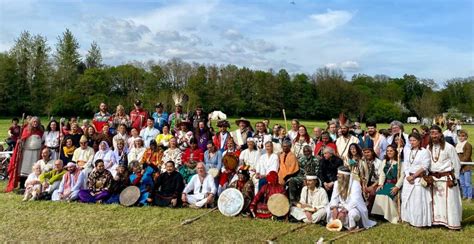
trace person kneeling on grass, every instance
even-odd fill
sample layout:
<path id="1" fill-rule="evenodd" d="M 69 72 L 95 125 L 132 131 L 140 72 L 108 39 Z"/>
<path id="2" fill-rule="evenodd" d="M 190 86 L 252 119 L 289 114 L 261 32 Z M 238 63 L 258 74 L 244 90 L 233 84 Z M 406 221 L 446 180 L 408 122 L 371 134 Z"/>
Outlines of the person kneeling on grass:
<path id="1" fill-rule="evenodd" d="M 183 191 L 182 196 L 183 205 L 190 204 L 190 207 L 200 208 L 206 205 L 213 205 L 214 201 L 214 197 L 217 190 L 216 185 L 214 179 L 211 175 L 206 173 L 205 166 L 203 162 L 198 162 L 196 168 L 197 174 L 193 175 L 190 181 Z"/>
<path id="2" fill-rule="evenodd" d="M 264 185 L 258 192 L 252 201 L 250 205 L 250 210 L 253 216 L 257 218 L 263 218 L 265 219 L 272 218 L 273 214 L 269 211 L 268 206 L 268 201 L 271 196 L 278 193 L 287 195 L 286 194 L 284 187 L 278 183 L 278 175 L 276 171 L 270 171 L 266 177 L 267 184 Z"/>
<path id="3" fill-rule="evenodd" d="M 138 201 L 138 206 L 143 206 L 148 205 L 147 199 L 148 199 L 152 190 L 154 186 L 153 177 L 154 172 L 158 172 L 158 168 L 152 163 L 145 162 L 143 164 L 137 161 L 131 161 L 130 166 L 132 173 L 129 178 L 132 186 L 137 186 L 140 190 L 140 197 Z"/>
<path id="4" fill-rule="evenodd" d="M 166 171 L 158 176 L 155 182 L 154 189 L 152 194 L 153 196 L 147 200 L 150 202 L 154 202 L 154 204 L 163 207 L 168 206 L 175 207 L 179 206 L 181 201 L 180 197 L 183 191 L 184 187 L 184 181 L 182 175 L 176 170 L 174 161 L 168 161 L 165 165 Z"/>
<path id="5" fill-rule="evenodd" d="M 32 168 L 33 172 L 29 174 L 25 182 L 25 191 L 23 201 L 34 200 L 36 200 L 39 196 L 41 192 L 42 186 L 42 185 L 39 178 L 41 174 L 41 168 L 39 164 L 35 163 Z"/>
<path id="6" fill-rule="evenodd" d="M 95 167 L 93 171 L 89 174 L 88 181 L 88 185 L 87 189 L 80 190 L 79 195 L 80 201 L 86 203 L 96 203 L 96 202 L 100 203 L 106 200 L 110 197 L 109 189 L 111 185 L 113 177 L 110 171 L 106 170 L 104 161 L 101 159 L 95 160 Z"/>
<path id="7" fill-rule="evenodd" d="M 334 185 L 332 196 L 329 204 L 327 208 L 327 214 L 328 224 L 331 220 L 338 219 L 342 222 L 344 227 L 349 230 L 353 230 L 358 227 L 369 228 L 375 226 L 376 222 L 369 220 L 367 207 L 362 196 L 362 192 L 360 183 L 352 178 L 351 173 L 349 168 L 345 166 L 338 167 L 337 180 Z"/>
<path id="8" fill-rule="evenodd" d="M 326 206 L 328 203 L 328 199 L 326 191 L 321 187 L 322 185 L 321 180 L 315 175 L 317 174 L 309 173 L 306 176 L 306 184 L 303 188 L 300 195 L 300 200 L 295 207 L 291 207 L 290 214 L 292 216 L 296 219 L 303 222 L 308 223 L 317 223 L 326 219 Z"/>
<path id="9" fill-rule="evenodd" d="M 68 163 L 65 167 L 67 173 L 63 176 L 60 184 L 58 189 L 53 192 L 51 199 L 53 201 L 72 201 L 76 200 L 86 178 L 86 174 L 82 171 L 80 167 L 78 167 L 74 161 Z"/>
<path id="10" fill-rule="evenodd" d="M 127 164 L 125 163 L 120 163 L 116 170 L 117 172 L 112 181 L 111 186 L 109 191 L 111 195 L 110 198 L 105 201 L 106 204 L 119 204 L 120 202 L 120 193 L 126 188 L 130 185 L 129 173 L 128 171 Z"/>

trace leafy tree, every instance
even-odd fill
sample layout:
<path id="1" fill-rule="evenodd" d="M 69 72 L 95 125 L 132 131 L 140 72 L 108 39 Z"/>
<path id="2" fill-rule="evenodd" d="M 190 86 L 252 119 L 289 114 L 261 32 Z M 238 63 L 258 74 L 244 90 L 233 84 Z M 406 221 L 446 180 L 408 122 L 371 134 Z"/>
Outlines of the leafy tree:
<path id="1" fill-rule="evenodd" d="M 86 67 L 89 68 L 98 68 L 102 67 L 102 57 L 101 50 L 97 43 L 95 41 L 93 42 L 92 42 L 91 46 L 86 56 Z"/>

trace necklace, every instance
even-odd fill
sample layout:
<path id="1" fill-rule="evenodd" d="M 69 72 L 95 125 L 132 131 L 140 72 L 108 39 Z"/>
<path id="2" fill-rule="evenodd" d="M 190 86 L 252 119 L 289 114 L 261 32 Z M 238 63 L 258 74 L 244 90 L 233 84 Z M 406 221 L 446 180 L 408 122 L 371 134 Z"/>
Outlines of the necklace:
<path id="1" fill-rule="evenodd" d="M 441 150 L 439 146 L 440 145 L 434 145 L 433 148 L 432 159 L 434 163 L 438 162 L 440 155 Z M 436 154 L 436 150 L 438 151 L 436 156 L 434 156 L 434 154 Z M 433 159 L 433 155 L 434 157 Z"/>
<path id="2" fill-rule="evenodd" d="M 410 150 L 410 154 L 409 161 L 410 164 L 413 164 L 414 160 L 415 159 L 418 152 L 419 152 L 418 148 L 417 147 L 415 154 L 413 155 L 412 156 L 413 151 L 414 151 L 416 150 Z"/>

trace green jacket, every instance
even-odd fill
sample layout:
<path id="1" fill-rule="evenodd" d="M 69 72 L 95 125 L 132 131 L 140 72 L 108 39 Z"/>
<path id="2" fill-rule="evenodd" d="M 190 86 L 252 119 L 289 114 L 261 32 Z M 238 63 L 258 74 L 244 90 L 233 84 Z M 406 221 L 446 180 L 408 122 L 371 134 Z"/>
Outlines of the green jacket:
<path id="1" fill-rule="evenodd" d="M 39 177 L 40 182 L 43 183 L 46 181 L 44 180 L 48 180 L 48 184 L 52 185 L 53 183 L 57 181 L 61 181 L 64 174 L 68 172 L 67 171 L 66 169 L 62 169 L 61 171 L 56 170 L 58 169 L 53 169 L 52 171 L 41 174 Z"/>

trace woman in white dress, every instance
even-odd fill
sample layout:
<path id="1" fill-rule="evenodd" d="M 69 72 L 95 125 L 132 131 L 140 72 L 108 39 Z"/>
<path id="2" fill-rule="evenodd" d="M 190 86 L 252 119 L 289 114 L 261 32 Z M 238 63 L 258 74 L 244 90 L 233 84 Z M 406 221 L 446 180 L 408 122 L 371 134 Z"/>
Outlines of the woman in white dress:
<path id="1" fill-rule="evenodd" d="M 55 120 L 51 120 L 47 126 L 45 133 L 43 135 L 44 146 L 48 148 L 50 151 L 50 158 L 51 160 L 55 160 L 59 158 L 59 139 L 60 135 L 57 121 Z"/>
<path id="2" fill-rule="evenodd" d="M 430 166 L 431 159 L 430 152 L 426 149 L 421 147 L 421 142 L 422 138 L 418 133 L 413 133 L 409 135 L 409 140 L 411 147 L 409 150 L 404 150 L 404 161 L 401 165 L 404 173 L 404 179 L 402 188 L 401 203 L 401 216 L 403 221 L 408 223 L 413 226 L 417 227 L 432 226 L 431 191 L 422 184 L 422 176 L 428 173 L 428 170 Z"/>
<path id="3" fill-rule="evenodd" d="M 266 177 L 269 172 L 273 171 L 278 172 L 279 166 L 279 160 L 277 155 L 273 153 L 273 144 L 270 140 L 265 143 L 265 149 L 266 153 L 260 156 L 256 166 L 256 171 L 254 181 L 255 186 L 259 189 L 264 185 L 267 184 Z M 258 192 L 257 188 L 255 192 Z"/>
<path id="4" fill-rule="evenodd" d="M 110 148 L 107 142 L 106 141 L 102 141 L 99 145 L 99 149 L 95 155 L 93 161 L 94 162 L 96 162 L 96 160 L 100 159 L 104 161 L 105 169 L 109 170 L 115 178 L 116 173 L 116 169 L 119 163 L 115 153 Z"/>
<path id="5" fill-rule="evenodd" d="M 144 148 L 144 143 L 140 136 L 137 138 L 133 139 L 133 148 L 131 148 L 127 156 L 128 157 L 128 161 L 129 165 L 132 161 L 136 161 L 135 160 L 140 162 L 146 150 L 145 146 Z"/>

